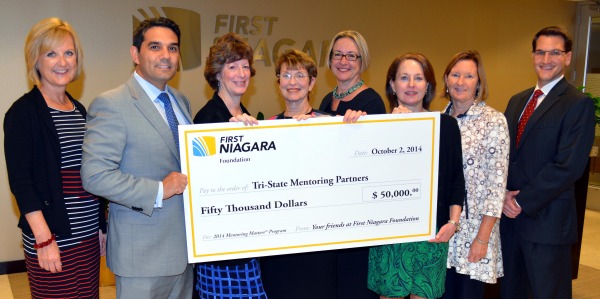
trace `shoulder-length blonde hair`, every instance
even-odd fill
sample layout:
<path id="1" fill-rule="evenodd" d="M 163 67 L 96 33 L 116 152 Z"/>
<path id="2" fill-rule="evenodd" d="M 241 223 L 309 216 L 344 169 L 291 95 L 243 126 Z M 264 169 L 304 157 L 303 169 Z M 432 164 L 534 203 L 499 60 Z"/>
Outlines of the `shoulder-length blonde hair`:
<path id="1" fill-rule="evenodd" d="M 488 97 L 489 92 L 487 82 L 485 71 L 483 65 L 482 59 L 478 51 L 474 50 L 470 50 L 458 53 L 453 56 L 446 68 L 443 75 L 444 83 L 444 92 L 443 96 L 450 100 L 451 98 L 448 88 L 446 80 L 447 77 L 450 73 L 452 68 L 460 61 L 465 60 L 469 60 L 474 62 L 477 67 L 478 83 L 475 95 L 475 102 L 485 101 Z"/>
<path id="2" fill-rule="evenodd" d="M 73 39 L 75 54 L 77 63 L 76 68 L 76 72 L 73 80 L 77 79 L 81 73 L 83 66 L 83 52 L 80 41 L 76 33 L 69 23 L 58 18 L 53 17 L 44 19 L 35 24 L 30 31 L 26 39 L 24 51 L 27 70 L 28 78 L 38 86 L 41 84 L 41 75 L 37 67 L 37 63 L 41 55 L 56 47 L 68 37 Z"/>
<path id="3" fill-rule="evenodd" d="M 354 41 L 357 46 L 360 57 L 361 55 L 360 62 L 361 62 L 360 73 L 363 73 L 367 70 L 370 63 L 370 57 L 368 47 L 365 39 L 359 32 L 351 30 L 346 30 L 338 33 L 333 37 L 331 42 L 329 46 L 329 51 L 327 63 L 328 66 L 331 70 L 331 65 L 333 50 L 334 45 L 336 41 L 342 38 L 349 38 Z"/>

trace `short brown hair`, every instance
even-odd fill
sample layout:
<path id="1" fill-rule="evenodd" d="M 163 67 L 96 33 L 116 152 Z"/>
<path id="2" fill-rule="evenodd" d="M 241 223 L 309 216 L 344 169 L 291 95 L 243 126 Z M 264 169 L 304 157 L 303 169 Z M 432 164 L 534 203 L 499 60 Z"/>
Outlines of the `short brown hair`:
<path id="1" fill-rule="evenodd" d="M 76 71 L 73 80 L 77 79 L 81 73 L 83 66 L 83 52 L 80 41 L 76 33 L 69 23 L 58 18 L 53 17 L 44 19 L 40 21 L 32 27 L 26 39 L 25 44 L 24 51 L 27 70 L 28 78 L 38 86 L 41 84 L 41 75 L 37 68 L 37 63 L 40 56 L 59 45 L 67 36 L 73 39 L 76 61 Z"/>
<path id="2" fill-rule="evenodd" d="M 253 50 L 247 42 L 238 34 L 231 32 L 219 37 L 214 45 L 210 47 L 210 53 L 206 60 L 204 75 L 210 86 L 216 91 L 219 87 L 217 76 L 222 70 L 225 64 L 244 59 L 248 60 L 250 67 L 251 77 L 255 75 L 255 70 L 253 67 Z"/>
<path id="3" fill-rule="evenodd" d="M 555 36 L 562 37 L 564 41 L 564 51 L 568 53 L 572 51 L 573 38 L 569 32 L 560 27 L 554 26 L 549 26 L 551 27 L 546 27 L 542 29 L 537 33 L 533 39 L 532 44 L 532 51 L 536 51 L 537 41 L 540 36 Z"/>
<path id="4" fill-rule="evenodd" d="M 276 75 L 280 75 L 281 68 L 283 64 L 286 64 L 289 69 L 297 70 L 302 68 L 306 70 L 311 78 L 316 78 L 318 73 L 316 64 L 312 58 L 304 52 L 295 49 L 291 49 L 286 51 L 281 55 L 279 57 L 276 65 L 275 72 Z"/>

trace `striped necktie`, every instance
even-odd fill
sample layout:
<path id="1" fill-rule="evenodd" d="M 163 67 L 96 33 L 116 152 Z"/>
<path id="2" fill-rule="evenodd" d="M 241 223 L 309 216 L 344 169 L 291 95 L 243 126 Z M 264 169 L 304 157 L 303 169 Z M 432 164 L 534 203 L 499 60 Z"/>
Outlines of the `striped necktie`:
<path id="1" fill-rule="evenodd" d="M 527 122 L 533 113 L 536 107 L 538 98 L 542 95 L 543 95 L 543 93 L 540 89 L 536 89 L 534 93 L 528 104 L 526 106 L 524 111 L 518 124 L 518 129 L 516 139 L 516 145 L 518 148 L 520 140 L 520 139 L 524 131 Z"/>
<path id="2" fill-rule="evenodd" d="M 175 143 L 178 149 L 179 149 L 178 125 L 178 122 L 173 109 L 169 96 L 164 92 L 158 96 L 158 98 L 164 105 L 165 112 L 168 124 L 172 132 Z"/>

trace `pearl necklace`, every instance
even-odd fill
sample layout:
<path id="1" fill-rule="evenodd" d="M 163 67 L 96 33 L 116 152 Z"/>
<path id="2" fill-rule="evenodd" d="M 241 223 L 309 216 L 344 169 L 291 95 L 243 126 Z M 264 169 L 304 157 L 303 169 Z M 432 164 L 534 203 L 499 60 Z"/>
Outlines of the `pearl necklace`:
<path id="1" fill-rule="evenodd" d="M 364 83 L 364 82 L 365 81 L 361 80 L 358 82 L 345 92 L 343 93 L 339 93 L 337 92 L 338 86 L 335 87 L 333 91 L 333 97 L 338 100 L 343 98 L 349 95 L 356 90 L 361 87 Z"/>

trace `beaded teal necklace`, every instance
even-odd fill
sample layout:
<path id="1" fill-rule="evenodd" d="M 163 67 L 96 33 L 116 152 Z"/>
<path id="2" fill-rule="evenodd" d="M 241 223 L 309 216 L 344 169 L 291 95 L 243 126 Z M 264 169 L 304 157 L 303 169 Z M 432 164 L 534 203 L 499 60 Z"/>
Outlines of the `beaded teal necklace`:
<path id="1" fill-rule="evenodd" d="M 341 99 L 349 95 L 356 90 L 361 87 L 364 83 L 364 82 L 365 81 L 361 80 L 358 82 L 345 92 L 343 93 L 339 93 L 337 92 L 338 86 L 335 87 L 333 91 L 333 97 L 336 99 Z"/>

